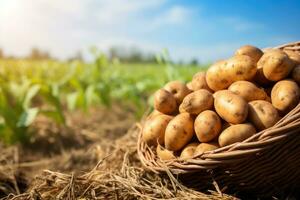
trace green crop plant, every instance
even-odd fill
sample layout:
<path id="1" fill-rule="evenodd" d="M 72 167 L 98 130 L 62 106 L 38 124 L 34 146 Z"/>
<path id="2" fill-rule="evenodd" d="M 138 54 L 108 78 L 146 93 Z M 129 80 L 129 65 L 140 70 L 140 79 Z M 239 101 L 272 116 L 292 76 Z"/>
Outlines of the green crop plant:
<path id="1" fill-rule="evenodd" d="M 151 64 L 110 62 L 105 55 L 93 48 L 94 61 L 90 63 L 85 63 L 80 61 L 64 62 L 49 60 L 14 60 L 12 59 L 0 60 L 0 140 L 10 143 L 19 142 L 26 142 L 30 136 L 28 129 L 38 115 L 44 115 L 61 124 L 65 124 L 64 112 L 68 110 L 81 109 L 85 110 L 95 105 L 112 106 L 116 101 L 134 108 L 136 112 L 136 117 L 141 117 L 148 106 L 152 103 L 151 94 L 170 80 L 181 80 L 185 82 L 189 81 L 194 73 L 203 69 L 207 66 L 183 66 L 172 63 L 166 50 L 157 56 L 158 64 Z"/>

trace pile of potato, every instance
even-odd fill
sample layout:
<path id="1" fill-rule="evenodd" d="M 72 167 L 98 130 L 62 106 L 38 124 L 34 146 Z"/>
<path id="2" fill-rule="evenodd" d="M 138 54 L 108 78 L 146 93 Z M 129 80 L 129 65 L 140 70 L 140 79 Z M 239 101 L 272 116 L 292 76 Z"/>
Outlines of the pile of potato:
<path id="1" fill-rule="evenodd" d="M 219 61 L 214 64 L 206 72 L 199 72 L 195 74 L 191 82 L 185 84 L 179 81 L 172 81 L 166 84 L 163 88 L 158 90 L 154 96 L 154 106 L 155 110 L 148 116 L 142 130 L 142 139 L 150 146 L 155 146 L 158 157 L 162 160 L 167 160 L 176 158 L 185 159 L 190 159 L 207 151 L 211 151 L 234 143 L 241 142 L 260 131 L 273 126 L 281 118 L 298 105 L 300 93 L 298 84 L 300 84 L 300 55 L 294 52 L 290 51 L 270 49 L 263 51 L 256 47 L 247 45 L 240 48 L 236 51 L 234 56 L 226 60 Z"/>

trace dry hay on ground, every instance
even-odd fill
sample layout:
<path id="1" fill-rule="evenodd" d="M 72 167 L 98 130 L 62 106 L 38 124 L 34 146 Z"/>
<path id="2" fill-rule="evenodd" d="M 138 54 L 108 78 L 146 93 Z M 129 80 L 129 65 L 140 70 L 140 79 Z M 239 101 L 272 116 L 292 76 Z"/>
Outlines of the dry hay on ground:
<path id="1" fill-rule="evenodd" d="M 28 144 L 8 146 L 0 145 L 0 199 L 11 193 L 16 194 L 20 194 L 28 189 L 36 175 L 40 174 L 45 169 L 66 173 L 87 171 L 93 168 L 106 152 L 102 153 L 99 152 L 109 150 L 114 143 L 113 141 L 123 136 L 135 121 L 134 112 L 118 105 L 114 105 L 110 108 L 98 107 L 91 108 L 85 112 L 79 110 L 71 112 L 65 112 L 66 116 L 67 126 L 60 125 L 40 115 L 31 127 L 29 132 L 33 133 Z"/>
<path id="2" fill-rule="evenodd" d="M 10 147 L 0 146 L 0 198 L 9 199 L 129 199 L 233 199 L 233 197 L 217 193 L 213 191 L 208 195 L 188 188 L 180 183 L 171 174 L 163 176 L 144 170 L 138 159 L 136 149 L 137 129 L 133 128 L 127 132 L 128 128 L 133 124 L 135 120 L 132 112 L 120 107 L 114 106 L 110 109 L 94 108 L 86 114 L 78 111 L 67 113 L 67 127 L 60 127 L 42 117 L 35 122 L 36 135 L 33 136 L 32 147 L 18 145 Z"/>
<path id="3" fill-rule="evenodd" d="M 23 191 L 21 189 L 20 191 L 20 186 L 24 185 L 26 182 L 25 178 L 22 172 L 18 171 L 15 170 L 16 166 L 16 165 L 19 161 L 19 157 L 18 148 L 15 146 L 7 148 L 4 148 L 0 143 L 0 193 L 0 197 L 4 195 L 6 195 L 10 193 L 19 193 Z"/>
<path id="4" fill-rule="evenodd" d="M 163 176 L 144 170 L 141 165 L 137 157 L 136 146 L 137 131 L 133 128 L 123 137 L 115 141 L 115 143 L 105 150 L 101 148 L 93 148 L 102 159 L 95 168 L 88 172 L 76 173 L 61 173 L 48 170 L 44 170 L 35 180 L 27 192 L 19 195 L 11 195 L 4 199 L 7 199 L 78 199 L 235 199 L 233 197 L 212 191 L 208 194 L 201 193 L 186 187 L 176 180 L 176 178 L 170 174 Z"/>

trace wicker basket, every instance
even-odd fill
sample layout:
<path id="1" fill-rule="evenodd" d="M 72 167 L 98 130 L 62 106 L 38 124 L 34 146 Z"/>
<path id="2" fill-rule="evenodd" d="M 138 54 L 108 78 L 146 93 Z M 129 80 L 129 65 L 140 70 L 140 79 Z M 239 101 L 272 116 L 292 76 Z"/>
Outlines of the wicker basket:
<path id="1" fill-rule="evenodd" d="M 217 184 L 220 189 L 232 192 L 242 191 L 243 192 L 254 193 L 259 196 L 267 196 L 271 194 L 279 194 L 294 187 L 300 186 L 300 103 L 298 106 L 291 111 L 276 124 L 272 127 L 262 131 L 242 142 L 223 147 L 197 156 L 192 159 L 185 161 L 178 159 L 166 162 L 161 161 L 157 157 L 155 151 L 146 145 L 141 139 L 141 128 L 138 140 L 138 152 L 140 160 L 146 168 L 158 173 L 169 171 L 177 175 L 180 180 L 190 186 L 198 189 L 210 187 L 212 183 Z M 292 50 L 300 54 L 300 42 L 296 42 L 276 47 L 275 48 Z"/>

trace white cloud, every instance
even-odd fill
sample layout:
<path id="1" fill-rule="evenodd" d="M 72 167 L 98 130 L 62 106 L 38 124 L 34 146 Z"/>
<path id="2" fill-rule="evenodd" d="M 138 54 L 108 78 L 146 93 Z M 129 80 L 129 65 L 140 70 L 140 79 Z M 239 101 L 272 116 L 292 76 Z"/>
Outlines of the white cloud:
<path id="1" fill-rule="evenodd" d="M 93 0 L 84 0 L 86 1 L 77 0 L 2 0 L 0 4 L 0 48 L 4 48 L 8 54 L 24 55 L 28 53 L 31 48 L 36 45 L 41 48 L 48 50 L 58 57 L 63 58 L 67 57 L 80 49 L 86 49 L 90 46 L 96 44 L 117 44 L 121 41 L 127 40 L 132 41 L 134 37 L 128 33 L 133 30 L 139 31 L 145 24 L 150 23 L 151 19 L 143 16 L 144 12 L 160 9 L 167 2 L 163 0 L 142 1 L 138 0 L 101 0 L 97 1 Z"/>
<path id="2" fill-rule="evenodd" d="M 231 27 L 236 31 L 242 32 L 250 30 L 260 29 L 263 28 L 263 25 L 259 23 L 254 22 L 243 19 L 239 17 L 224 17 L 222 20 L 225 24 Z"/>
<path id="3" fill-rule="evenodd" d="M 156 25 L 179 25 L 187 22 L 191 16 L 192 14 L 192 10 L 182 6 L 177 5 L 173 6 L 160 15 L 156 17 L 157 18 L 153 20 L 156 22 L 153 22 L 158 24 Z"/>
<path id="4" fill-rule="evenodd" d="M 0 5 L 0 48 L 3 48 L 5 53 L 17 55 L 26 55 L 34 45 L 49 51 L 58 58 L 65 58 L 70 56 L 79 50 L 85 50 L 94 44 L 106 51 L 111 46 L 135 46 L 146 51 L 158 51 L 164 48 L 168 48 L 173 58 L 177 60 L 183 59 L 198 58 L 203 61 L 212 60 L 229 56 L 234 49 L 241 45 L 238 43 L 233 43 L 229 41 L 225 44 L 207 45 L 198 47 L 190 43 L 183 44 L 182 41 L 178 43 L 165 42 L 158 36 L 161 30 L 167 30 L 172 27 L 174 32 L 184 30 L 188 24 L 202 28 L 200 29 L 190 29 L 199 33 L 199 37 L 203 37 L 202 33 L 206 31 L 206 37 L 210 37 L 209 32 L 215 30 L 211 28 L 214 21 L 207 21 L 203 15 L 199 14 L 199 10 L 181 5 L 171 4 L 169 0 L 153 0 L 149 1 L 133 0 L 1 0 Z M 248 21 L 239 17 L 227 17 L 215 19 L 217 23 L 231 27 L 238 32 L 243 32 L 263 27 L 261 24 Z M 197 21 L 196 25 L 192 24 L 192 20 Z M 285 39 L 277 38 L 280 41 Z"/>
<path id="5" fill-rule="evenodd" d="M 98 21 L 101 25 L 106 24 L 114 25 L 126 22 L 146 10 L 157 8 L 164 4 L 166 0 L 139 1 L 141 0 L 127 0 L 129 1 L 120 0 L 102 1 L 104 0 L 97 2 L 99 9 L 97 9 L 97 13 L 95 14 Z"/>

